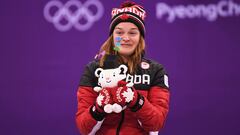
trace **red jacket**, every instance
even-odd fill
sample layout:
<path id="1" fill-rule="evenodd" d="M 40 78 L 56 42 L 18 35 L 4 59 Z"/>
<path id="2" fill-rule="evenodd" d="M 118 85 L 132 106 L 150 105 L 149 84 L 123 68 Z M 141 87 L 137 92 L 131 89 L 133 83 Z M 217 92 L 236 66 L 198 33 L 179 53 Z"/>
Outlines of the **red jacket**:
<path id="1" fill-rule="evenodd" d="M 94 104 L 98 95 L 98 93 L 93 90 L 93 87 L 97 86 L 97 79 L 94 75 L 94 71 L 98 66 L 98 61 L 94 61 L 88 64 L 82 77 L 80 83 L 77 93 L 78 103 L 78 110 L 76 114 L 76 122 L 81 134 L 83 135 L 91 133 L 98 135 L 112 135 L 116 134 L 125 135 L 143 135 L 151 133 L 155 133 L 158 134 L 158 132 L 163 126 L 168 112 L 169 106 L 169 91 L 168 84 L 167 75 L 163 67 L 159 64 L 150 60 L 143 59 L 142 63 L 139 67 L 135 75 L 128 75 L 125 81 L 131 80 L 134 84 L 135 88 L 138 92 L 144 99 L 144 103 L 138 111 L 134 112 L 128 108 L 120 113 L 116 113 L 106 114 L 102 121 L 97 121 L 90 112 L 91 108 Z"/>

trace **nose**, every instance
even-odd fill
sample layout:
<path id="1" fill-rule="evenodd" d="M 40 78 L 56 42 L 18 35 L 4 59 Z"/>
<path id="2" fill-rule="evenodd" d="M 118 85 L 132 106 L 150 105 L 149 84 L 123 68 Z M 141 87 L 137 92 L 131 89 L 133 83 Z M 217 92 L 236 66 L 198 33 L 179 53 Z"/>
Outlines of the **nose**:
<path id="1" fill-rule="evenodd" d="M 128 35 L 124 35 L 122 38 L 123 41 L 129 41 L 129 36 Z"/>
<path id="2" fill-rule="evenodd" d="M 111 78 L 107 77 L 106 80 L 109 80 Z"/>

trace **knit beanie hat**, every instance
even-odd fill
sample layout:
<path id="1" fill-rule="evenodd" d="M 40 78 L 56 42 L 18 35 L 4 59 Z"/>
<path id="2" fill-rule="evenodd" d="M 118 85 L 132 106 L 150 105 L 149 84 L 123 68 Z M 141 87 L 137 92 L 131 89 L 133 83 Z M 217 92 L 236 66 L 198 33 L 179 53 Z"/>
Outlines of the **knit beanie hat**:
<path id="1" fill-rule="evenodd" d="M 146 16 L 146 13 L 143 7 L 133 2 L 127 1 L 123 3 L 120 8 L 113 8 L 111 13 L 112 17 L 110 27 L 110 36 L 113 32 L 115 27 L 121 22 L 130 22 L 135 24 L 138 28 L 142 36 L 144 37 L 145 33 L 145 27 L 144 20 Z"/>

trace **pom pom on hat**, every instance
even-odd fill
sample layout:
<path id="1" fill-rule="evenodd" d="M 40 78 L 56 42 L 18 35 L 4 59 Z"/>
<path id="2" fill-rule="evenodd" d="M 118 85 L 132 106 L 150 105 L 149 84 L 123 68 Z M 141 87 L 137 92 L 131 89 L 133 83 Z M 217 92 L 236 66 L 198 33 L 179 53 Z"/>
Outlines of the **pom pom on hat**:
<path id="1" fill-rule="evenodd" d="M 122 3 L 120 7 L 121 8 L 128 7 L 132 7 L 130 6 L 136 5 L 136 3 L 131 1 L 126 1 Z"/>

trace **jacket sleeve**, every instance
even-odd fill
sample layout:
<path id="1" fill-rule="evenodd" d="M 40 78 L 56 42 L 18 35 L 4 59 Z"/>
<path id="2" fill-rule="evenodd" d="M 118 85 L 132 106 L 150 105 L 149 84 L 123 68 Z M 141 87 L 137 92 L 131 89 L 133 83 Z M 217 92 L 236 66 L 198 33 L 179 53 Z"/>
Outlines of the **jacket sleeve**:
<path id="1" fill-rule="evenodd" d="M 161 65 L 158 65 L 158 66 L 154 68 L 157 69 L 155 73 L 152 75 L 154 76 L 152 84 L 150 89 L 148 93 L 148 97 L 143 97 L 144 99 L 144 103 L 141 108 L 137 111 L 136 111 L 138 119 L 141 123 L 144 130 L 149 131 L 158 131 L 163 127 L 166 117 L 168 113 L 169 107 L 169 98 L 170 94 L 168 86 L 168 80 L 167 75 L 165 71 Z"/>
<path id="2" fill-rule="evenodd" d="M 93 115 L 95 113 L 91 113 L 92 108 L 98 95 L 93 89 L 94 83 L 95 83 L 94 78 L 94 74 L 92 64 L 89 65 L 88 64 L 81 78 L 79 88 L 78 86 L 77 95 L 78 106 L 76 116 L 76 122 L 77 126 L 80 131 L 81 134 L 85 135 L 86 134 L 90 134 L 88 133 L 93 132 L 94 128 L 99 128 L 95 126 L 98 125 L 99 125 L 97 120 L 95 119 Z"/>
<path id="3" fill-rule="evenodd" d="M 91 116 L 90 111 L 91 106 L 93 105 L 97 96 L 96 92 L 95 94 L 91 87 L 89 87 L 79 86 L 77 94 L 78 102 L 78 107 L 76 115 L 76 120 L 77 126 L 80 131 L 83 135 L 90 133 L 95 125 L 97 124 L 97 121 Z"/>

